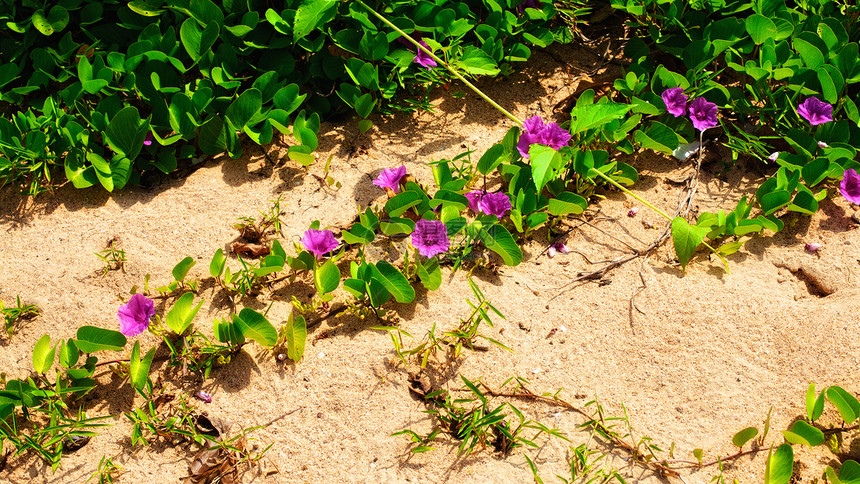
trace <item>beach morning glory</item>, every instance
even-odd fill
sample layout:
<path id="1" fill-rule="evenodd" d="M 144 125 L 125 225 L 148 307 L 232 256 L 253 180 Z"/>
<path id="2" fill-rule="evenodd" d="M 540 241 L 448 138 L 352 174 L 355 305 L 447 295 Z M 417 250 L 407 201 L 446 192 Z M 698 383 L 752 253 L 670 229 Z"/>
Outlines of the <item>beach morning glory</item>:
<path id="1" fill-rule="evenodd" d="M 842 181 L 841 182 L 839 188 L 840 193 L 850 202 L 856 204 L 860 204 L 860 176 L 855 169 L 849 169 L 844 172 Z"/>
<path id="2" fill-rule="evenodd" d="M 420 254 L 426 257 L 432 257 L 440 253 L 446 252 L 450 246 L 446 225 L 440 221 L 420 219 L 415 225 L 415 228 L 412 234 L 412 245 L 419 250 Z"/>
<path id="3" fill-rule="evenodd" d="M 714 127 L 718 125 L 717 116 L 717 107 L 715 103 L 708 102 L 706 99 L 700 97 L 693 100 L 689 107 L 689 111 L 690 119 L 695 129 L 702 131 Z"/>
<path id="4" fill-rule="evenodd" d="M 668 112 L 676 117 L 682 116 L 686 114 L 688 97 L 684 93 L 682 88 L 677 87 L 671 88 L 664 91 L 661 96 L 667 108 Z"/>
<path id="5" fill-rule="evenodd" d="M 390 188 L 395 193 L 400 193 L 400 183 L 406 172 L 406 166 L 401 166 L 397 168 L 385 168 L 373 182 L 373 184 L 383 188 Z"/>
<path id="6" fill-rule="evenodd" d="M 331 230 L 324 230 L 308 229 L 303 235 L 301 242 L 305 249 L 314 254 L 317 260 L 321 259 L 323 255 L 337 248 L 338 244 Z"/>
<path id="7" fill-rule="evenodd" d="M 120 323 L 120 332 L 129 338 L 135 336 L 146 330 L 149 326 L 151 317 L 155 314 L 154 302 L 142 294 L 136 293 L 130 298 L 129 302 L 121 306 L 118 311 L 118 316 Z"/>
<path id="8" fill-rule="evenodd" d="M 570 133 L 563 129 L 556 123 L 544 123 L 539 116 L 533 116 L 524 122 L 523 126 L 524 132 L 520 135 L 517 148 L 520 153 L 525 159 L 529 159 L 529 147 L 533 144 L 539 144 L 547 146 L 557 150 L 565 145 L 570 141 L 571 137 Z"/>
<path id="9" fill-rule="evenodd" d="M 797 107 L 797 113 L 812 125 L 817 125 L 832 121 L 832 105 L 824 102 L 815 97 L 809 97 Z"/>
<path id="10" fill-rule="evenodd" d="M 427 68 L 428 70 L 432 70 L 432 68 L 437 66 L 437 63 L 431 56 L 420 49 L 418 49 L 415 57 L 413 62 L 417 63 L 423 67 Z M 424 40 L 420 40 L 417 42 L 428 50 L 431 50 L 428 44 Z"/>
<path id="11" fill-rule="evenodd" d="M 485 193 L 478 199 L 478 207 L 480 211 L 488 215 L 495 215 L 499 220 L 503 217 L 507 211 L 511 210 L 512 206 L 509 198 L 506 194 L 499 192 L 493 193 Z"/>

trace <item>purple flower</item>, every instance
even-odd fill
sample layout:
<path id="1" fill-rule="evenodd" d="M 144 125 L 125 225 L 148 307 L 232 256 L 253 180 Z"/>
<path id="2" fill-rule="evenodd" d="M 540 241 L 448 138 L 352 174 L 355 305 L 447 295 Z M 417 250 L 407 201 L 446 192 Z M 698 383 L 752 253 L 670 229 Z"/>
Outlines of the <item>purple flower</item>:
<path id="1" fill-rule="evenodd" d="M 717 116 L 717 107 L 715 103 L 708 102 L 706 99 L 700 97 L 693 100 L 689 107 L 690 114 L 690 119 L 694 127 L 700 131 L 717 126 L 718 125 Z"/>
<path id="2" fill-rule="evenodd" d="M 633 217 L 639 212 L 639 208 L 637 207 L 633 207 L 628 211 L 627 216 L 632 218 Z"/>
<path id="3" fill-rule="evenodd" d="M 529 159 L 529 147 L 533 144 L 539 144 L 547 146 L 557 150 L 565 145 L 570 141 L 571 137 L 570 133 L 563 129 L 556 123 L 544 123 L 539 116 L 533 116 L 524 122 L 523 126 L 524 130 L 520 137 L 516 148 L 525 159 Z"/>
<path id="4" fill-rule="evenodd" d="M 840 193 L 850 202 L 856 204 L 860 204 L 860 176 L 855 169 L 849 169 L 844 172 L 842 181 L 841 181 L 839 189 Z"/>
<path id="5" fill-rule="evenodd" d="M 201 390 L 195 394 L 196 397 L 202 401 L 206 403 L 210 403 L 212 402 L 212 398 L 211 394 Z"/>
<path id="6" fill-rule="evenodd" d="M 562 253 L 562 254 L 570 252 L 566 245 L 561 242 L 556 242 L 549 247 L 547 251 L 548 258 L 552 258 L 558 253 Z"/>
<path id="7" fill-rule="evenodd" d="M 400 193 L 400 182 L 406 173 L 406 166 L 402 166 L 398 168 L 385 168 L 373 182 L 373 184 L 383 188 L 389 188 L 396 193 Z"/>
<path id="8" fill-rule="evenodd" d="M 688 97 L 684 93 L 683 89 L 678 87 L 671 88 L 664 91 L 661 96 L 667 108 L 668 112 L 676 117 L 683 116 L 686 114 Z"/>
<path id="9" fill-rule="evenodd" d="M 139 293 L 132 296 L 128 303 L 121 306 L 118 311 L 118 316 L 120 323 L 120 329 L 121 333 L 128 337 L 136 336 L 146 330 L 149 326 L 151 317 L 155 314 L 154 302 L 150 299 Z"/>
<path id="10" fill-rule="evenodd" d="M 532 8 L 540 10 L 542 6 L 542 0 L 524 0 L 518 7 L 518 12 L 523 13 L 526 8 Z"/>
<path id="11" fill-rule="evenodd" d="M 818 252 L 823 246 L 822 244 L 816 243 L 806 243 L 805 245 L 805 249 L 810 252 Z"/>
<path id="12" fill-rule="evenodd" d="M 818 141 L 817 144 L 817 145 L 820 149 L 824 149 L 829 147 L 830 146 L 826 143 L 822 141 Z"/>
<path id="13" fill-rule="evenodd" d="M 338 244 L 331 230 L 322 230 L 308 229 L 303 235 L 301 242 L 305 249 L 314 254 L 317 259 L 321 259 L 323 255 L 337 248 Z"/>
<path id="14" fill-rule="evenodd" d="M 143 143 L 145 146 L 149 146 L 153 144 L 154 138 L 151 132 L 147 132 L 144 140 Z"/>
<path id="15" fill-rule="evenodd" d="M 772 162 L 776 162 L 778 159 L 780 152 L 773 152 L 768 156 L 768 160 Z"/>
<path id="16" fill-rule="evenodd" d="M 812 125 L 817 125 L 832 121 L 832 105 L 824 102 L 815 97 L 810 97 L 798 106 L 797 113 Z"/>
<path id="17" fill-rule="evenodd" d="M 432 68 L 437 66 L 437 63 L 431 56 L 420 49 L 418 49 L 413 62 L 417 63 L 423 67 L 427 68 L 428 70 L 432 70 Z M 420 40 L 417 42 L 428 50 L 431 50 L 428 44 L 424 40 Z"/>
<path id="18" fill-rule="evenodd" d="M 483 190 L 475 190 L 464 195 L 469 200 L 469 209 L 476 213 L 480 212 L 479 203 L 480 200 L 486 192 Z"/>
<path id="19" fill-rule="evenodd" d="M 478 207 L 480 211 L 488 215 L 495 215 L 499 220 L 503 217 L 507 211 L 511 210 L 512 206 L 509 198 L 506 194 L 499 192 L 493 193 L 485 193 L 479 197 L 478 203 Z"/>
<path id="20" fill-rule="evenodd" d="M 446 252 L 450 245 L 447 233 L 447 228 L 443 222 L 420 219 L 415 225 L 415 229 L 412 234 L 412 245 L 419 250 L 420 254 L 426 257 L 432 257 L 440 253 Z"/>

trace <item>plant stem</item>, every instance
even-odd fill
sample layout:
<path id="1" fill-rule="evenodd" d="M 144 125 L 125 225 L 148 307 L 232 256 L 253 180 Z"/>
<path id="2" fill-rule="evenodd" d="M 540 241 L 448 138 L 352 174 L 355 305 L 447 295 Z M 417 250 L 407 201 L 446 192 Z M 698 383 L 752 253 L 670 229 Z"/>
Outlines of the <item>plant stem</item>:
<path id="1" fill-rule="evenodd" d="M 522 126 L 524 122 L 502 107 L 476 87 L 447 63 L 438 57 L 388 20 L 361 0 L 355 0 L 384 23 L 393 29 L 423 52 L 427 54 L 438 63 L 443 66 L 468 87 L 502 113 L 517 124 Z"/>
<path id="2" fill-rule="evenodd" d="M 666 213 L 627 189 L 617 182 L 598 170 L 592 168 L 591 172 L 597 175 L 602 178 L 607 182 L 634 198 L 659 214 L 663 217 L 670 221 L 673 219 Z"/>

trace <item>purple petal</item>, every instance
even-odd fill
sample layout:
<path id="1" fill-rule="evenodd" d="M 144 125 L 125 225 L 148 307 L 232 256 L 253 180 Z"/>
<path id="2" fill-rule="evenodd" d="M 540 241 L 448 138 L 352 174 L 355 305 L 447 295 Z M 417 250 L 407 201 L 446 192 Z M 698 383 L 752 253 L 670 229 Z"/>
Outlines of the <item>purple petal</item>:
<path id="1" fill-rule="evenodd" d="M 195 394 L 196 397 L 202 401 L 206 403 L 210 403 L 212 402 L 212 398 L 211 394 L 201 390 Z"/>
<path id="2" fill-rule="evenodd" d="M 331 230 L 324 230 L 308 229 L 303 235 L 301 242 L 305 249 L 314 254 L 317 259 L 321 259 L 323 255 L 337 248 L 338 244 Z"/>
<path id="3" fill-rule="evenodd" d="M 818 252 L 823 246 L 822 244 L 816 243 L 806 243 L 805 245 L 805 249 L 810 252 Z"/>
<path id="4" fill-rule="evenodd" d="M 486 192 L 483 190 L 475 190 L 464 195 L 469 200 L 469 209 L 476 213 L 480 212 L 479 203 L 481 198 Z"/>
<path id="5" fill-rule="evenodd" d="M 849 169 L 844 172 L 842 181 L 841 182 L 839 188 L 840 193 L 850 202 L 856 204 L 860 204 L 860 176 L 855 169 Z"/>
<path id="6" fill-rule="evenodd" d="M 444 223 L 440 221 L 420 219 L 415 225 L 415 229 L 412 234 L 412 245 L 419 250 L 420 254 L 426 257 L 432 257 L 440 253 L 446 252 L 450 248 L 450 243 L 447 234 L 447 228 Z"/>
<path id="7" fill-rule="evenodd" d="M 419 48 L 413 62 L 417 63 L 426 68 L 430 70 L 438 65 L 436 61 L 429 55 Z M 418 43 L 427 49 L 431 50 L 428 44 L 424 40 L 419 40 Z"/>
<path id="8" fill-rule="evenodd" d="M 717 116 L 717 107 L 715 103 L 708 102 L 706 99 L 700 97 L 693 100 L 689 107 L 689 113 L 690 119 L 695 129 L 702 131 L 714 127 L 718 125 Z"/>
<path id="9" fill-rule="evenodd" d="M 832 121 L 833 121 L 832 112 L 832 105 L 824 102 L 815 97 L 809 97 L 797 107 L 797 113 L 812 125 L 817 125 Z"/>
<path id="10" fill-rule="evenodd" d="M 396 193 L 400 193 L 400 183 L 406 172 L 406 166 L 401 166 L 397 168 L 385 168 L 373 182 L 373 184 L 383 188 L 389 188 Z"/>
<path id="11" fill-rule="evenodd" d="M 533 116 L 524 122 L 523 127 L 523 133 L 521 133 L 517 146 L 518 151 L 525 159 L 529 159 L 529 149 L 532 144 L 540 144 L 551 147 L 556 150 L 568 144 L 571 138 L 570 133 L 562 128 L 556 123 L 545 123 L 537 116 Z"/>
<path id="12" fill-rule="evenodd" d="M 683 89 L 679 87 L 671 88 L 664 91 L 661 96 L 667 108 L 668 112 L 676 117 L 682 116 L 686 114 L 688 97 L 684 94 Z"/>
<path id="13" fill-rule="evenodd" d="M 487 193 L 482 196 L 478 202 L 478 207 L 480 211 L 488 215 L 494 215 L 499 219 L 501 219 L 507 211 L 511 210 L 512 206 L 510 200 L 506 194 L 499 192 L 494 193 Z"/>
<path id="14" fill-rule="evenodd" d="M 525 0 L 517 7 L 519 13 L 523 13 L 526 8 L 531 8 L 540 10 L 542 6 L 541 0 Z"/>
<path id="15" fill-rule="evenodd" d="M 138 293 L 133 295 L 125 305 L 120 306 L 118 312 L 118 316 L 120 324 L 120 332 L 129 338 L 135 336 L 146 330 L 149 326 L 151 317 L 155 314 L 154 302 L 150 299 Z"/>

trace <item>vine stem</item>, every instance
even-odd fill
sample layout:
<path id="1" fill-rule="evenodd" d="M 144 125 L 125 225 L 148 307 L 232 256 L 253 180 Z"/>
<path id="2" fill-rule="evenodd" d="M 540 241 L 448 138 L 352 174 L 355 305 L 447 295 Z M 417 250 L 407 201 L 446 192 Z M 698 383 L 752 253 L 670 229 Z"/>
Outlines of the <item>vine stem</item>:
<path id="1" fill-rule="evenodd" d="M 623 192 L 631 196 L 671 222 L 673 219 L 666 213 L 640 197 L 603 173 L 593 168 L 592 167 L 591 172 L 597 175 L 607 182 L 614 186 Z"/>
<path id="2" fill-rule="evenodd" d="M 427 54 L 438 63 L 443 66 L 468 87 L 503 114 L 522 127 L 523 121 L 502 107 L 479 89 L 453 68 L 449 64 L 438 57 L 391 22 L 361 0 L 355 0 L 376 17 L 397 32 L 404 38 L 416 46 L 421 51 Z"/>

